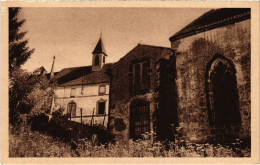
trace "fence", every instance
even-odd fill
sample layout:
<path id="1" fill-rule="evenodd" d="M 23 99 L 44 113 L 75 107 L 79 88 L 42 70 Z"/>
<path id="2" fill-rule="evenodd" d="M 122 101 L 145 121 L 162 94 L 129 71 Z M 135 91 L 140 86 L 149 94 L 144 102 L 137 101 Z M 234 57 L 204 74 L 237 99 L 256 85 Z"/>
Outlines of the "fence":
<path id="1" fill-rule="evenodd" d="M 108 115 L 106 113 L 102 114 L 94 114 L 95 109 L 93 109 L 93 114 L 91 115 L 84 115 L 83 117 L 82 112 L 82 107 L 80 110 L 80 116 L 72 116 L 70 112 L 69 120 L 85 124 L 92 126 L 95 125 L 101 125 L 105 127 L 107 127 L 108 117 Z"/>

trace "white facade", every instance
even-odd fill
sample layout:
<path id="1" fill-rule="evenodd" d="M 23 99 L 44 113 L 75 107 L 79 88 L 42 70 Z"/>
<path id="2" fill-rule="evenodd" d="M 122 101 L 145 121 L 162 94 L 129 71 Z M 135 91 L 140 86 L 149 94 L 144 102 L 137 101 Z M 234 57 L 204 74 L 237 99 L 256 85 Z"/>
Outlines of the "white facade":
<path id="1" fill-rule="evenodd" d="M 68 86 L 60 87 L 62 86 L 57 87 L 54 91 L 55 96 L 54 99 L 53 111 L 60 109 L 64 109 L 63 114 L 70 114 L 70 109 L 69 104 L 76 104 L 76 110 L 75 114 L 71 114 L 72 118 L 71 119 L 72 121 L 81 122 L 85 124 L 91 124 L 91 120 L 93 125 L 103 125 L 107 127 L 108 118 L 109 102 L 109 83 L 98 83 L 100 84 L 86 85 Z M 102 103 L 102 108 L 101 106 Z"/>

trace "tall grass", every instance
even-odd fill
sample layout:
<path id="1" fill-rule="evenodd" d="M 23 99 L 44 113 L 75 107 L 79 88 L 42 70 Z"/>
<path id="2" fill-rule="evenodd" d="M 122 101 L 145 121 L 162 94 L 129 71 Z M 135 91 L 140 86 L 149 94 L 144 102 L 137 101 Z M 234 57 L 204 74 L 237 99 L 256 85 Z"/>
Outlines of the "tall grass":
<path id="1" fill-rule="evenodd" d="M 250 149 L 247 147 L 242 147 L 241 145 L 243 142 L 241 140 L 237 139 L 234 143 L 222 145 L 223 144 L 211 144 L 207 143 L 201 144 L 196 144 L 181 140 L 180 141 L 176 140 L 175 142 L 166 141 L 162 142 L 159 141 L 152 144 L 147 140 L 140 140 L 134 141 L 130 140 L 128 145 L 124 145 L 117 143 L 109 143 L 98 145 L 96 139 L 95 135 L 88 139 L 80 139 L 76 149 L 71 149 L 71 145 L 69 143 L 65 143 L 56 138 L 54 138 L 48 135 L 27 129 L 19 130 L 20 131 L 14 130 L 11 126 L 10 130 L 9 141 L 9 156 L 12 157 L 250 157 Z"/>

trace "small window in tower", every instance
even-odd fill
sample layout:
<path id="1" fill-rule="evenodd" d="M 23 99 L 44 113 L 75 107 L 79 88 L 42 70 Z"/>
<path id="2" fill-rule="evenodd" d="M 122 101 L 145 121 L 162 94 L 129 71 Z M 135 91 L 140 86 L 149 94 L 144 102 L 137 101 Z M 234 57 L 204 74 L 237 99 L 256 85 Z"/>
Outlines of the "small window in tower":
<path id="1" fill-rule="evenodd" d="M 103 63 L 105 63 L 105 55 L 103 58 Z"/>
<path id="2" fill-rule="evenodd" d="M 76 93 L 76 89 L 75 88 L 71 88 L 70 97 L 75 97 Z"/>
<path id="3" fill-rule="evenodd" d="M 106 86 L 105 85 L 101 85 L 100 87 L 99 85 L 99 95 L 104 95 L 106 91 Z"/>
<path id="4" fill-rule="evenodd" d="M 98 54 L 95 58 L 95 66 L 99 66 L 99 57 Z"/>

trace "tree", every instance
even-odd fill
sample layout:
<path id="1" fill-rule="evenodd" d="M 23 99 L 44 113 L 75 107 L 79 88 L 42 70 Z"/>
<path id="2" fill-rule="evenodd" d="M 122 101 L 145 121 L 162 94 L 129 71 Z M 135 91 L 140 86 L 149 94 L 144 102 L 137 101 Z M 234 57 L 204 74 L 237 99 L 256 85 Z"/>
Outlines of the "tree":
<path id="1" fill-rule="evenodd" d="M 27 32 L 20 32 L 20 29 L 25 22 L 25 20 L 24 19 L 20 21 L 18 19 L 18 15 L 21 9 L 22 8 L 9 8 L 9 76 L 11 76 L 10 72 L 11 73 L 15 68 L 18 68 L 22 65 L 29 59 L 31 55 L 34 51 L 34 49 L 29 49 L 28 45 L 27 47 L 28 41 L 29 40 L 23 40 L 23 38 Z"/>
<path id="2" fill-rule="evenodd" d="M 32 115 L 42 113 L 47 113 L 50 109 L 51 100 L 52 96 L 52 92 L 50 86 L 49 81 L 46 75 L 46 71 L 43 67 L 39 67 L 41 68 L 36 69 L 33 73 L 27 72 L 20 68 L 15 68 L 11 73 L 11 79 L 9 85 L 9 120 L 11 124 L 19 124 L 19 116 L 22 114 Z"/>
<path id="3" fill-rule="evenodd" d="M 34 51 L 34 49 L 29 49 L 28 45 L 28 40 L 23 40 L 24 36 L 25 36 L 26 32 L 20 32 L 20 28 L 21 28 L 25 21 L 25 20 L 18 21 L 18 15 L 21 9 L 22 8 L 9 8 L 9 118 L 11 123 L 16 121 L 18 116 L 22 113 L 27 111 L 32 108 L 32 104 L 31 104 L 29 99 L 27 99 L 27 95 L 31 92 L 35 84 L 38 80 L 34 78 L 31 74 L 24 71 L 20 68 L 28 59 Z"/>

